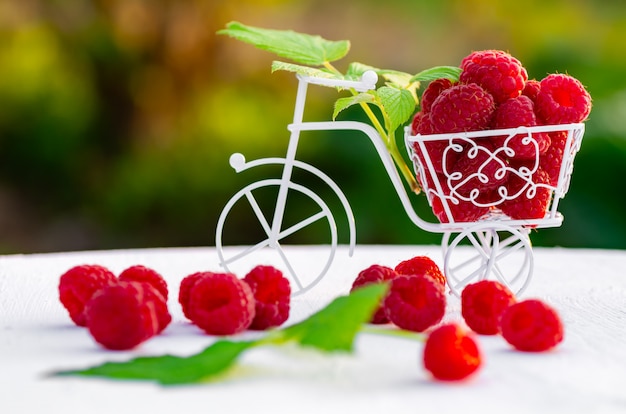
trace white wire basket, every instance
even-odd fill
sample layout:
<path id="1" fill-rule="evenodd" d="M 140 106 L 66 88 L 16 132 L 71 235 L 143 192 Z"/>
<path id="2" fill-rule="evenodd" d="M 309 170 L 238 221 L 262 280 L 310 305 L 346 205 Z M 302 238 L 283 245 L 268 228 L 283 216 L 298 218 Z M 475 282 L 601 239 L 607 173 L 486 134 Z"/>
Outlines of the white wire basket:
<path id="1" fill-rule="evenodd" d="M 405 139 L 408 153 L 413 163 L 417 178 L 443 228 L 462 228 L 477 222 L 497 220 L 513 227 L 556 227 L 562 223 L 563 217 L 558 211 L 558 204 L 568 191 L 575 155 L 579 151 L 584 133 L 584 123 L 538 126 L 430 135 L 412 135 L 410 129 L 406 128 Z M 539 196 L 550 198 L 544 211 L 525 214 L 520 204 Z M 516 211 L 514 215 L 506 215 L 511 211 Z"/>

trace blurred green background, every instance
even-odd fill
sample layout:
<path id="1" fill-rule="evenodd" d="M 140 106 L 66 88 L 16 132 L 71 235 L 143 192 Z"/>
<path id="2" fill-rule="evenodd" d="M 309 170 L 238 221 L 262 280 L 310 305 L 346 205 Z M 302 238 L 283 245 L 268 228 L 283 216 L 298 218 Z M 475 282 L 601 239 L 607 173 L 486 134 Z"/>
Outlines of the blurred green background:
<path id="1" fill-rule="evenodd" d="M 624 195 L 626 171 L 626 10 L 623 0 L 546 0 L 505 2 L 498 0 L 401 0 L 340 2 L 327 0 L 20 0 L 0 0 L 0 253 L 166 246 L 212 246 L 218 214 L 233 193 L 258 176 L 238 175 L 227 165 L 230 153 L 243 152 L 248 159 L 284 155 L 288 138 L 286 125 L 291 120 L 297 80 L 290 73 L 269 73 L 273 55 L 214 33 L 233 19 L 250 25 L 318 34 L 330 40 L 351 39 L 351 53 L 336 65 L 342 70 L 352 61 L 414 73 L 435 65 L 457 65 L 471 50 L 505 49 L 524 63 L 531 77 L 539 79 L 552 72 L 567 72 L 584 82 L 595 101 L 581 150 L 577 157 L 571 187 L 560 208 L 566 219 L 561 228 L 540 230 L 531 236 L 535 245 L 626 249 L 626 199 Z M 358 243 L 439 243 L 440 237 L 415 228 L 406 216 L 367 138 L 341 133 L 302 138 L 298 157 L 325 170 L 344 189 L 356 216 Z M 332 89 L 311 89 L 307 108 L 310 118 L 329 119 L 336 94 Z M 243 216 L 232 237 L 243 243 L 254 232 Z M 413 197 L 418 210 L 428 214 L 424 197 Z M 295 242 L 318 243 L 317 234 Z M 341 115 L 346 118 L 361 116 L 355 111 Z"/>

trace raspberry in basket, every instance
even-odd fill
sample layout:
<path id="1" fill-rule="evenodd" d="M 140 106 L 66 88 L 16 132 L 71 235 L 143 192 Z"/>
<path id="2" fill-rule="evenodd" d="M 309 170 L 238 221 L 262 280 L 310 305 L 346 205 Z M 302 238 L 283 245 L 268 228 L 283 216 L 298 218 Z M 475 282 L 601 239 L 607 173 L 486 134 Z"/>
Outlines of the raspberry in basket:
<path id="1" fill-rule="evenodd" d="M 527 96 L 521 95 L 517 97 L 509 99 L 498 106 L 495 112 L 493 120 L 493 128 L 498 129 L 515 128 L 521 126 L 536 126 L 537 122 L 535 114 L 533 101 Z M 507 135 L 490 138 L 496 147 L 506 147 L 514 152 L 511 154 L 507 154 L 510 158 L 521 159 L 535 159 L 538 154 L 542 154 L 546 152 L 550 144 L 550 139 L 547 133 L 536 133 L 532 134 L 533 140 L 528 140 L 528 133 L 522 133 L 509 138 Z"/>
<path id="2" fill-rule="evenodd" d="M 482 363 L 482 356 L 477 343 L 472 335 L 457 324 L 451 323 L 439 326 L 429 334 L 424 347 L 423 354 L 423 364 L 425 368 L 435 379 L 443 381 L 456 381 L 466 379 L 478 370 Z"/>
<path id="3" fill-rule="evenodd" d="M 540 90 L 540 82 L 535 79 L 529 79 L 525 84 L 524 88 L 522 91 L 522 95 L 529 97 L 534 104 L 536 101 L 537 96 Z"/>
<path id="4" fill-rule="evenodd" d="M 432 259 L 427 256 L 416 256 L 398 263 L 394 269 L 397 274 L 408 275 L 421 275 L 428 274 L 445 288 L 446 283 L 446 279 L 440 268 Z"/>
<path id="5" fill-rule="evenodd" d="M 358 274 L 351 287 L 351 292 L 360 287 L 374 283 L 379 283 L 393 280 L 397 275 L 396 271 L 386 266 L 375 264 L 363 270 Z M 389 322 L 381 300 L 381 303 L 370 320 L 370 323 L 375 324 L 384 324 Z"/>
<path id="6" fill-rule="evenodd" d="M 489 208 L 484 206 L 476 205 L 470 201 L 463 200 L 457 197 L 446 198 L 446 200 L 452 217 L 455 222 L 472 222 L 476 221 L 489 212 Z M 451 222 L 449 215 L 444 206 L 442 199 L 438 196 L 434 195 L 431 202 L 432 210 L 435 215 L 441 223 L 447 223 Z"/>
<path id="7" fill-rule="evenodd" d="M 536 99 L 536 111 L 540 119 L 547 124 L 562 124 L 582 122 L 587 118 L 591 110 L 591 97 L 580 81 L 573 77 L 565 74 L 550 74 L 540 81 L 540 90 Z"/>
<path id="8" fill-rule="evenodd" d="M 480 86 L 476 84 L 456 84 L 442 91 L 433 103 L 430 112 L 430 117 L 433 127 L 434 133 L 448 133 L 483 130 L 489 127 L 495 109 L 494 100 L 491 94 L 486 91 Z"/>
<path id="9" fill-rule="evenodd" d="M 464 58 L 459 66 L 462 70 L 460 77 L 460 82 L 468 84 L 474 83 L 481 86 L 492 95 L 497 105 L 498 104 L 520 95 L 528 78 L 527 72 L 519 60 L 504 51 L 496 50 L 485 50 L 473 52 Z"/>
<path id="10" fill-rule="evenodd" d="M 445 314 L 446 300 L 444 289 L 441 284 L 426 274 L 421 275 L 399 275 L 392 280 L 390 289 L 383 303 L 386 315 L 390 322 L 403 329 L 418 332 L 422 332 L 440 322 Z"/>
<path id="11" fill-rule="evenodd" d="M 75 324 L 79 326 L 86 326 L 86 322 L 84 312 L 85 305 L 91 298 L 96 291 L 108 285 L 117 281 L 115 275 L 108 269 L 100 265 L 88 265 L 86 264 L 73 267 L 64 273 L 60 278 L 58 289 L 60 301 L 68 312 L 70 317 Z"/>
<path id="12" fill-rule="evenodd" d="M 163 297 L 166 301 L 168 298 L 168 287 L 166 281 L 159 273 L 152 269 L 141 265 L 134 265 L 122 271 L 118 277 L 121 281 L 134 281 L 150 283 Z"/>
<path id="13" fill-rule="evenodd" d="M 515 296 L 508 288 L 498 281 L 492 280 L 483 280 L 469 284 L 464 288 L 461 294 L 461 309 L 462 315 L 468 327 L 478 334 L 489 335 L 494 335 L 500 333 L 500 319 L 503 311 L 515 302 Z"/>
<path id="14" fill-rule="evenodd" d="M 208 273 L 198 278 L 189 291 L 188 305 L 188 312 L 193 323 L 210 335 L 232 335 L 243 331 L 249 327 L 255 315 L 255 300 L 252 292 L 248 284 L 231 273 Z"/>
<path id="15" fill-rule="evenodd" d="M 483 194 L 487 191 L 495 188 L 505 183 L 509 173 L 507 168 L 508 163 L 504 156 L 504 152 L 500 151 L 496 151 L 497 147 L 489 140 L 475 140 L 473 145 L 469 145 L 464 152 L 459 155 L 456 163 L 452 166 L 451 171 L 454 175 L 454 179 L 449 178 L 450 185 L 454 188 L 456 192 L 467 199 L 473 200 L 477 199 L 479 194 Z"/>
<path id="16" fill-rule="evenodd" d="M 255 316 L 248 328 L 255 330 L 263 330 L 282 325 L 288 319 L 290 311 L 291 288 L 288 280 L 281 271 L 272 266 L 260 265 L 253 268 L 243 279 L 251 288 L 255 301 Z"/>
<path id="17" fill-rule="evenodd" d="M 152 302 L 146 295 L 146 291 L 154 289 L 148 285 L 138 282 L 128 282 L 120 281 L 99 290 L 88 303 L 85 309 L 87 327 L 94 340 L 105 348 L 113 350 L 127 350 L 135 347 L 158 333 L 159 329 L 159 321 Z"/>
<path id="18" fill-rule="evenodd" d="M 550 185 L 557 187 L 559 176 L 562 165 L 565 147 L 567 142 L 567 132 L 563 131 L 557 131 L 549 134 L 551 143 L 547 151 L 540 156 L 539 163 L 540 167 L 548 174 Z"/>
<path id="19" fill-rule="evenodd" d="M 429 113 L 432 106 L 432 104 L 439 95 L 440 95 L 443 90 L 447 89 L 453 85 L 453 83 L 450 79 L 446 78 L 440 78 L 442 79 L 437 79 L 429 83 L 422 94 L 420 105 L 421 105 L 421 111 L 425 113 Z"/>
<path id="20" fill-rule="evenodd" d="M 549 186 L 550 182 L 550 177 L 543 169 L 538 168 L 531 178 L 532 183 L 525 177 L 512 173 L 507 184 L 507 190 L 509 195 L 517 195 L 517 197 L 504 201 L 500 206 L 503 213 L 514 219 L 540 219 L 544 217 L 550 204 L 551 198 L 552 190 Z"/>
<path id="21" fill-rule="evenodd" d="M 445 157 L 445 165 L 449 170 L 456 160 L 458 153 L 450 150 L 445 151 L 449 144 L 448 140 L 431 140 L 429 141 L 424 141 L 423 144 L 434 170 L 439 173 L 443 172 L 444 159 Z M 412 135 L 428 135 L 434 133 L 432 123 L 429 114 L 419 110 L 414 116 L 412 123 Z M 426 157 L 422 148 L 418 142 L 414 142 L 413 146 L 420 159 L 423 166 L 427 166 Z"/>
<path id="22" fill-rule="evenodd" d="M 523 351 L 534 352 L 542 352 L 553 348 L 562 341 L 564 335 L 562 322 L 559 315 L 556 310 L 541 300 L 535 299 L 528 299 L 512 305 L 503 312 L 501 320 L 501 332 L 504 339 L 516 349 Z"/>

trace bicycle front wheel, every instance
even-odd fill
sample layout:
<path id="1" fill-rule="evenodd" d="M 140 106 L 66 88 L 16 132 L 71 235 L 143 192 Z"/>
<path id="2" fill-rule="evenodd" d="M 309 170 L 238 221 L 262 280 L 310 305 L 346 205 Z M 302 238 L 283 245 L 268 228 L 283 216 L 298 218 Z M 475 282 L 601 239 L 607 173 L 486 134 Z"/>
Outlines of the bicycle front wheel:
<path id="1" fill-rule="evenodd" d="M 279 179 L 267 179 L 250 184 L 239 191 L 227 202 L 219 217 L 216 230 L 216 248 L 221 266 L 228 271 L 242 276 L 255 266 L 261 264 L 273 265 L 281 270 L 290 281 L 293 296 L 304 293 L 319 283 L 327 272 L 334 258 L 337 245 L 337 229 L 335 220 L 327 204 L 316 194 L 304 186 L 291 182 L 284 183 Z M 322 244 L 321 259 L 312 261 L 310 257 L 301 256 L 297 249 L 284 249 L 285 245 L 302 243 L 307 240 L 306 232 L 313 232 L 315 237 L 330 237 L 330 245 Z M 244 244 L 228 242 L 241 232 L 246 232 L 247 240 Z M 281 185 L 288 185 L 287 197 L 283 200 L 277 200 Z M 277 221 L 273 218 L 278 210 L 285 211 Z M 285 205 L 278 208 L 281 201 Z"/>

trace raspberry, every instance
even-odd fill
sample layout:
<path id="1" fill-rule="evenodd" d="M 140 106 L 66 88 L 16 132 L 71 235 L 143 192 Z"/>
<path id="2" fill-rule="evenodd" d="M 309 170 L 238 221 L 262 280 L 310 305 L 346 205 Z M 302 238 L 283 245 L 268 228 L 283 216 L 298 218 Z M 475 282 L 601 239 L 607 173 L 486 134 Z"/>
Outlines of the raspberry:
<path id="1" fill-rule="evenodd" d="M 440 78 L 442 79 L 437 79 L 429 83 L 422 94 L 421 103 L 421 108 L 422 112 L 426 113 L 430 112 L 432 105 L 436 98 L 440 95 L 442 91 L 451 87 L 454 83 L 450 79 L 444 78 Z"/>
<path id="2" fill-rule="evenodd" d="M 120 281 L 130 281 L 145 282 L 153 286 L 163 297 L 167 302 L 168 296 L 168 287 L 166 282 L 160 274 L 154 270 L 141 265 L 135 265 L 124 270 L 118 277 Z"/>
<path id="3" fill-rule="evenodd" d="M 184 277 L 182 280 L 179 287 L 179 295 L 178 300 L 181 307 L 184 315 L 187 319 L 191 320 L 191 316 L 189 312 L 189 299 L 191 290 L 194 284 L 200 279 L 211 275 L 211 272 L 197 272 Z"/>
<path id="4" fill-rule="evenodd" d="M 144 287 L 146 300 L 150 303 L 157 318 L 158 325 L 157 334 L 160 334 L 171 322 L 172 318 L 168 308 L 167 301 L 157 289 L 152 285 L 146 282 L 134 282 L 137 283 L 141 283 Z"/>
<path id="5" fill-rule="evenodd" d="M 536 126 L 537 122 L 534 110 L 534 105 L 532 101 L 528 96 L 522 95 L 508 100 L 499 105 L 495 112 L 493 120 L 493 127 L 497 129 L 515 128 L 521 126 Z M 492 137 L 492 142 L 498 147 L 504 147 L 505 145 L 515 153 L 510 158 L 523 159 L 532 159 L 537 157 L 537 154 L 543 154 L 548 148 L 550 144 L 550 139 L 547 133 L 538 133 L 532 134 L 533 141 L 528 140 L 528 133 L 520 133 L 510 138 L 507 136 Z"/>
<path id="6" fill-rule="evenodd" d="M 72 268 L 67 271 L 61 276 L 58 288 L 60 301 L 68 312 L 70 317 L 75 324 L 79 326 L 86 326 L 86 322 L 84 312 L 85 305 L 98 290 L 112 283 L 116 282 L 116 277 L 111 271 L 104 267 L 99 265 L 80 265 Z"/>
<path id="7" fill-rule="evenodd" d="M 423 111 L 419 111 L 413 116 L 411 127 L 412 135 L 416 135 L 420 134 L 423 135 L 428 135 L 433 133 L 432 124 L 429 115 Z"/>
<path id="8" fill-rule="evenodd" d="M 509 195 L 519 194 L 516 198 L 506 200 L 500 205 L 501 211 L 513 219 L 540 219 L 544 217 L 551 201 L 552 190 L 549 186 L 550 177 L 543 169 L 539 168 L 532 176 L 532 181 L 536 186 L 530 186 L 526 180 L 516 174 L 512 174 L 510 179 L 507 183 L 507 190 Z"/>
<path id="9" fill-rule="evenodd" d="M 472 222 L 476 221 L 489 212 L 489 207 L 478 206 L 471 202 L 456 198 L 453 200 L 448 198 L 447 203 L 454 222 Z M 450 223 L 450 218 L 444 207 L 442 200 L 439 196 L 434 196 L 431 203 L 433 212 L 441 223 Z"/>
<path id="10" fill-rule="evenodd" d="M 473 52 L 464 58 L 461 63 L 460 67 L 462 70 L 460 77 L 460 82 L 468 84 L 474 83 L 481 86 L 492 95 L 497 104 L 520 95 L 528 78 L 527 72 L 519 60 L 504 51 L 494 50 L 485 50 Z"/>
<path id="11" fill-rule="evenodd" d="M 243 279 L 251 288 L 255 301 L 255 315 L 249 328 L 255 330 L 263 330 L 281 325 L 289 318 L 290 308 L 291 288 L 288 280 L 284 277 L 282 272 L 272 266 L 267 266 L 259 265 L 252 269 Z"/>
<path id="12" fill-rule="evenodd" d="M 387 318 L 394 324 L 400 328 L 417 332 L 421 332 L 441 321 L 445 313 L 446 301 L 444 290 L 441 284 L 425 274 L 420 276 L 414 275 L 409 276 L 399 275 L 392 280 L 390 289 L 383 303 Z"/>
<path id="13" fill-rule="evenodd" d="M 526 82 L 523 90 L 522 91 L 522 95 L 529 97 L 534 104 L 541 87 L 540 82 L 534 79 L 531 79 Z"/>
<path id="14" fill-rule="evenodd" d="M 536 110 L 539 117 L 547 124 L 562 124 L 582 122 L 587 118 L 591 110 L 591 97 L 579 80 L 571 76 L 563 74 L 551 74 L 540 81 L 541 87 L 536 100 Z"/>
<path id="15" fill-rule="evenodd" d="M 542 352 L 553 348 L 562 341 L 564 335 L 562 322 L 556 310 L 541 300 L 535 299 L 528 299 L 512 305 L 503 312 L 501 319 L 501 330 L 503 338 L 515 348 L 522 351 L 535 352 Z"/>
<path id="16" fill-rule="evenodd" d="M 515 302 L 515 296 L 507 287 L 498 281 L 490 280 L 481 280 L 481 281 L 469 284 L 464 288 L 461 294 L 461 309 L 463 318 L 470 329 L 479 334 L 490 335 L 494 335 L 499 333 L 501 315 L 504 310 Z"/>
<path id="17" fill-rule="evenodd" d="M 416 256 L 409 259 L 402 261 L 396 265 L 395 269 L 394 269 L 397 274 L 406 275 L 416 275 L 420 276 L 426 274 L 430 276 L 443 286 L 445 287 L 446 283 L 446 279 L 439 267 L 432 259 L 427 256 Z"/>
<path id="18" fill-rule="evenodd" d="M 493 97 L 477 84 L 457 84 L 446 89 L 439 95 L 433 103 L 431 109 L 430 116 L 433 127 L 434 133 L 450 133 L 481 130 L 486 129 L 489 125 L 495 108 Z"/>
<path id="19" fill-rule="evenodd" d="M 358 274 L 351 287 L 351 292 L 358 288 L 368 284 L 384 282 L 393 280 L 397 275 L 396 271 L 386 266 L 374 264 L 363 270 Z M 380 304 L 370 320 L 370 323 L 375 324 L 384 324 L 390 322 L 386 315 L 382 302 Z"/>
<path id="20" fill-rule="evenodd" d="M 444 171 L 443 165 L 445 160 L 446 165 L 448 169 L 453 165 L 459 153 L 450 150 L 445 151 L 449 144 L 449 140 L 426 140 L 423 144 L 435 171 L 439 173 Z M 412 135 L 428 135 L 433 134 L 433 128 L 429 114 L 420 111 L 416 113 L 412 121 Z M 419 144 L 416 141 L 413 146 L 421 161 L 422 165 L 426 168 L 428 167 L 424 153 Z"/>
<path id="21" fill-rule="evenodd" d="M 469 332 L 467 332 L 458 325 L 453 323 L 442 325 L 434 330 L 429 334 L 424 347 L 423 354 L 423 363 L 425 368 L 435 379 L 443 381 L 456 381 L 465 379 L 477 371 L 481 365 L 482 361 L 482 356 L 477 343 Z"/>
<path id="22" fill-rule="evenodd" d="M 100 289 L 87 304 L 85 311 L 88 330 L 96 342 L 108 349 L 115 350 L 127 350 L 135 347 L 155 335 L 159 328 L 159 322 L 150 301 L 146 297 L 146 289 L 152 289 L 147 285 L 137 282 L 128 282 L 120 281 Z"/>
<path id="23" fill-rule="evenodd" d="M 550 133 L 551 144 L 547 151 L 540 156 L 539 163 L 540 167 L 549 175 L 549 184 L 555 187 L 557 186 L 563 158 L 565 148 L 567 141 L 567 132 L 560 131 Z"/>
<path id="24" fill-rule="evenodd" d="M 198 278 L 189 291 L 188 311 L 193 323 L 210 335 L 231 335 L 241 332 L 249 327 L 255 315 L 255 302 L 253 294 L 248 284 L 231 273 L 212 273 Z"/>

